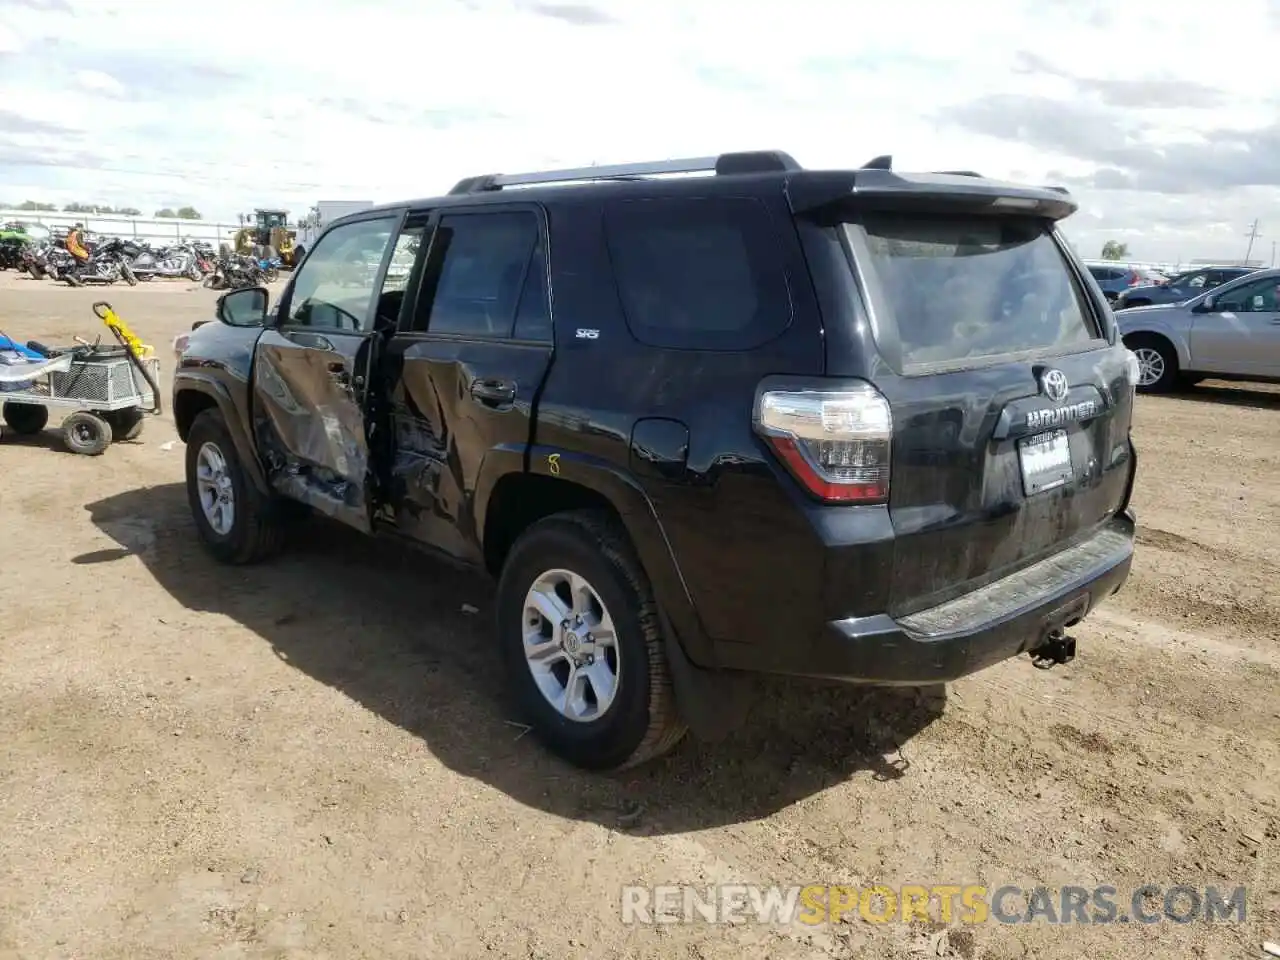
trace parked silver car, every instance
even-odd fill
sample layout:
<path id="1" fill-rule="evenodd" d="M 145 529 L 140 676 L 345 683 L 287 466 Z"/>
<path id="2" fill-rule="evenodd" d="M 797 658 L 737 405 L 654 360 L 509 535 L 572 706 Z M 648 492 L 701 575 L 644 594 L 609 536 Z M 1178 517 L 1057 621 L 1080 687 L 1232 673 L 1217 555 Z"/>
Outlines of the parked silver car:
<path id="1" fill-rule="evenodd" d="M 1137 307 L 1118 310 L 1115 314 L 1123 340 L 1139 361 L 1139 392 L 1161 392 L 1208 377 L 1224 379 L 1280 380 L 1280 269 L 1266 269 L 1234 280 L 1180 303 Z"/>

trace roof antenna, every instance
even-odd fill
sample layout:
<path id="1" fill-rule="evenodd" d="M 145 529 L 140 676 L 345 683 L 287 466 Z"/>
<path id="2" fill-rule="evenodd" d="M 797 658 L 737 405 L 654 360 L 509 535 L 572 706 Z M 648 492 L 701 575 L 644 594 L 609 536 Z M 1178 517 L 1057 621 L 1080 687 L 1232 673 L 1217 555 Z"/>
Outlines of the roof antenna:
<path id="1" fill-rule="evenodd" d="M 862 169 L 873 170 L 892 170 L 892 155 L 882 155 L 874 158 L 862 166 Z"/>

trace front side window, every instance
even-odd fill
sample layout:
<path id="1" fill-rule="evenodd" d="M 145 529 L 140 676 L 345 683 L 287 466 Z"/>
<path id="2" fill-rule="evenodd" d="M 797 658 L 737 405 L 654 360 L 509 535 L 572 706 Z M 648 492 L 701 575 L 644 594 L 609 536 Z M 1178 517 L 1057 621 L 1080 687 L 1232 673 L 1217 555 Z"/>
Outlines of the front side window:
<path id="1" fill-rule="evenodd" d="M 1218 294 L 1214 299 L 1214 310 L 1221 312 L 1280 312 L 1278 293 L 1280 277 L 1271 277 L 1266 279 L 1244 283 Z"/>
<path id="2" fill-rule="evenodd" d="M 352 222 L 335 227 L 322 236 L 297 273 L 290 295 L 285 324 L 332 331 L 363 333 L 371 329 L 373 322 L 371 306 L 374 297 L 377 275 L 397 221 L 394 217 Z"/>
<path id="3" fill-rule="evenodd" d="M 1085 347 L 1100 336 L 1069 265 L 1049 226 L 1037 219 L 894 212 L 867 214 L 846 226 L 856 250 L 861 250 L 865 268 L 877 279 L 901 342 L 905 365 L 947 363 L 1030 351 L 1067 352 Z"/>

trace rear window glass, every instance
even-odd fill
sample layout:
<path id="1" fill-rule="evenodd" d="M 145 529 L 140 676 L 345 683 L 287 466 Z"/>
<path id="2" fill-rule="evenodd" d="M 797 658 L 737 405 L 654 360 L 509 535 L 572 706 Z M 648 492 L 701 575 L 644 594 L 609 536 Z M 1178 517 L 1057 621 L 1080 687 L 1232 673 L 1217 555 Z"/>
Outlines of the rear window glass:
<path id="1" fill-rule="evenodd" d="M 781 333 L 791 321 L 790 297 L 768 213 L 762 204 L 752 198 L 688 198 L 618 201 L 605 211 L 606 240 L 627 325 L 637 339 L 657 347 L 736 350 L 760 345 Z"/>
<path id="2" fill-rule="evenodd" d="M 848 227 L 880 286 L 901 342 L 903 364 L 949 363 L 1028 351 L 1068 351 L 1089 344 L 1098 335 L 1079 288 L 1053 236 L 1042 222 L 1027 218 L 869 214 Z"/>

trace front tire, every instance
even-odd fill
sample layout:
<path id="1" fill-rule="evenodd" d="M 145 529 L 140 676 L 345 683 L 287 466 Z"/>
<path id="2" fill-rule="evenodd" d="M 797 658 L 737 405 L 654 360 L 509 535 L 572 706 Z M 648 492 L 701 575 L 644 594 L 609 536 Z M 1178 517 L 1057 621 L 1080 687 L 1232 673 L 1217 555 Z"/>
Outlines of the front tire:
<path id="1" fill-rule="evenodd" d="M 497 590 L 497 624 L 500 648 L 512 693 L 539 739 L 552 751 L 575 765 L 592 770 L 626 769 L 666 753 L 677 744 L 687 730 L 677 712 L 656 602 L 643 570 L 624 531 L 613 517 L 598 511 L 578 511 L 553 515 L 531 526 L 518 538 L 504 565 Z"/>
<path id="2" fill-rule="evenodd" d="M 1139 367 L 1139 380 L 1136 388 L 1138 393 L 1166 393 L 1174 389 L 1178 382 L 1178 359 L 1172 345 L 1162 337 L 1142 334 L 1137 334 L 1125 339 L 1125 345 L 1137 356 Z"/>
<path id="3" fill-rule="evenodd" d="M 244 469 L 229 431 L 220 413 L 215 410 L 205 410 L 197 416 L 188 433 L 186 444 L 186 481 L 189 505 L 200 537 L 215 558 L 227 564 L 250 564 L 278 552 L 282 544 L 283 532 L 278 509 L 272 499 L 261 492 Z"/>
<path id="4" fill-rule="evenodd" d="M 102 455 L 112 441 L 111 429 L 107 422 L 97 415 L 87 411 L 79 411 L 69 416 L 63 421 L 62 428 L 64 442 L 69 450 L 76 454 L 90 456 Z"/>

